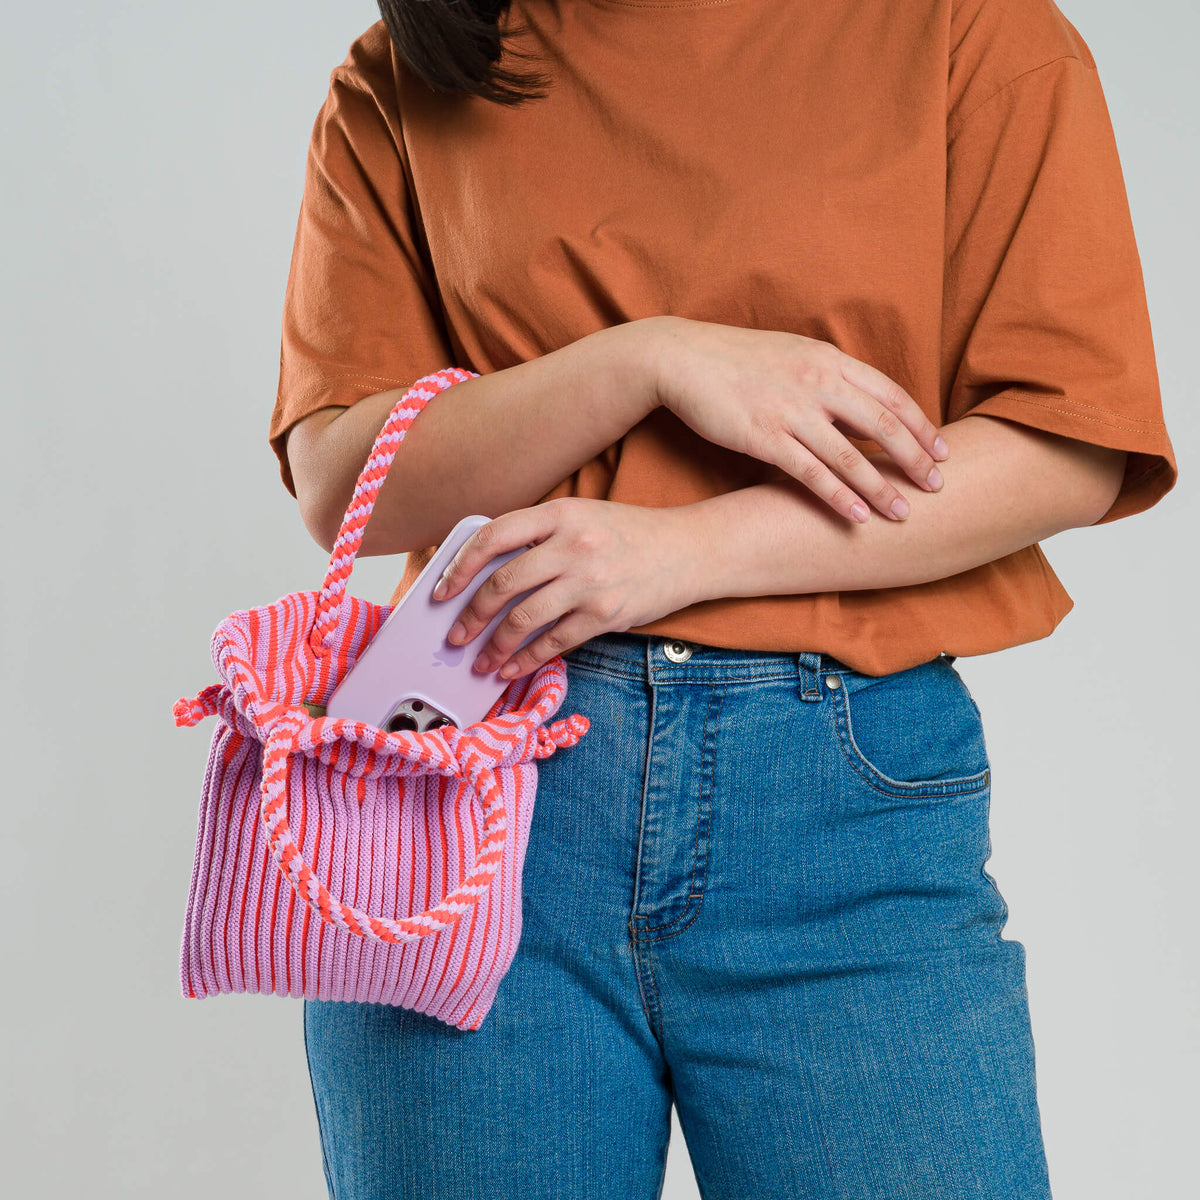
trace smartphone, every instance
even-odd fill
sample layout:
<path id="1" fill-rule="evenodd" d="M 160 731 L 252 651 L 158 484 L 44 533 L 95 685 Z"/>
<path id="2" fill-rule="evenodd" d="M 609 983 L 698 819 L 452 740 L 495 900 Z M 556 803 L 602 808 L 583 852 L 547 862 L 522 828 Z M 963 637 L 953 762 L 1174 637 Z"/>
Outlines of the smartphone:
<path id="1" fill-rule="evenodd" d="M 536 588 L 514 596 L 470 642 L 456 646 L 445 640 L 455 619 L 494 570 L 529 547 L 522 547 L 496 556 L 475 575 L 466 590 L 446 601 L 433 600 L 432 590 L 447 565 L 474 531 L 492 519 L 475 513 L 458 522 L 335 689 L 325 707 L 325 715 L 360 720 L 392 733 L 406 729 L 422 732 L 449 723 L 461 728 L 482 720 L 512 680 L 499 675 L 498 670 L 483 675 L 471 665 L 510 609 Z M 531 632 L 518 646 L 522 648 L 553 625 L 553 621 Z"/>

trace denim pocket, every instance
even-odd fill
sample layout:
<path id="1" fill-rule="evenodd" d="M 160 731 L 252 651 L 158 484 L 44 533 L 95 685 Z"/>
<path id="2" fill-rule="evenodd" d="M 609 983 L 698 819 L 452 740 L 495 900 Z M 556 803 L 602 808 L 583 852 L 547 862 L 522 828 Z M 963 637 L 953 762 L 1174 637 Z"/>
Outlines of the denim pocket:
<path id="1" fill-rule="evenodd" d="M 975 792 L 990 785 L 990 767 L 980 711 L 951 660 L 941 657 L 911 668 L 880 676 L 868 676 L 836 664 L 824 673 L 825 692 L 832 698 L 838 742 L 847 763 L 863 782 L 879 792 L 896 797 L 940 797 Z"/>

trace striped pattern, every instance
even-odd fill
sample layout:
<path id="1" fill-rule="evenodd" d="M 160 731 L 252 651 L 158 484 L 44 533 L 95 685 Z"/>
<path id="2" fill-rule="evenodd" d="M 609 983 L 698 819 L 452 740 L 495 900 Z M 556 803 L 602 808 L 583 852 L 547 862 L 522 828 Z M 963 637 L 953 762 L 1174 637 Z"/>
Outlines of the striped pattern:
<path id="1" fill-rule="evenodd" d="M 179 727 L 217 715 L 201 796 L 196 848 L 181 948 L 181 987 L 188 998 L 238 992 L 387 1003 L 411 1008 L 463 1029 L 479 1029 L 515 953 L 521 932 L 521 877 L 536 792 L 536 760 L 577 742 L 589 729 L 581 714 L 548 723 L 566 697 L 566 671 L 561 656 L 511 683 L 482 723 L 391 734 L 361 721 L 309 716 L 304 703 L 323 704 L 392 611 L 349 595 L 345 586 L 380 486 L 405 431 L 431 397 L 474 373 L 453 368 L 419 379 L 398 402 L 379 434 L 347 508 L 321 590 L 288 594 L 269 606 L 233 613 L 213 633 L 210 651 L 223 681 L 175 703 L 173 713 Z"/>

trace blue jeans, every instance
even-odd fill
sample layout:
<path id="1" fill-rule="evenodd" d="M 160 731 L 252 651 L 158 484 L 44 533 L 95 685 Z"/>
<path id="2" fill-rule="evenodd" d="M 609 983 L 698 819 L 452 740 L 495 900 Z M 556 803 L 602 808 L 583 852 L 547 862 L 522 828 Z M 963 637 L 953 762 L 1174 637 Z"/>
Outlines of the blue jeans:
<path id="1" fill-rule="evenodd" d="M 738 651 L 631 633 L 606 633 L 565 654 L 570 689 L 560 714 L 585 713 L 592 726 L 580 743 L 543 760 L 523 879 L 523 930 L 516 956 L 481 1029 L 465 1032 L 400 1007 L 335 1001 L 304 1002 L 305 1043 L 330 1194 L 336 1200 L 644 1200 L 661 1196 L 673 1102 L 704 1200 L 1044 1200 L 1050 1193 L 1037 1098 L 1023 943 L 1001 936 L 1009 910 L 988 870 L 990 772 L 980 713 L 950 655 L 884 676 L 861 675 L 825 653 Z"/>

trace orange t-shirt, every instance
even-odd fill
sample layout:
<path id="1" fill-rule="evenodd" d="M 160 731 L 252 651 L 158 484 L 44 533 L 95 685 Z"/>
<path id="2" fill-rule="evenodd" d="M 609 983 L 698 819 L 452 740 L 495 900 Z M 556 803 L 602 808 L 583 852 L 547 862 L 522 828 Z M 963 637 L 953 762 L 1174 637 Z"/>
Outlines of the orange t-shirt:
<path id="1" fill-rule="evenodd" d="M 851 7 L 839 0 L 514 0 L 503 21 L 529 26 L 512 44 L 539 50 L 537 68 L 553 78 L 548 97 L 512 108 L 433 92 L 404 67 L 379 21 L 352 43 L 314 123 L 284 308 L 279 387 L 268 435 L 286 487 L 295 494 L 283 444 L 289 426 L 319 407 L 350 404 L 448 365 L 489 373 L 546 354 L 600 328 L 659 313 L 822 338 L 897 380 L 938 425 L 980 412 L 1131 453 L 1122 488 L 1103 523 L 1149 509 L 1175 484 L 1177 469 L 1163 414 L 1141 267 L 1109 113 L 1091 52 L 1052 0 L 909 0 Z M 1047 636 L 1074 605 L 1037 544 L 947 578 L 912 586 L 706 600 L 633 629 L 727 648 L 823 651 L 870 675 L 904 669 L 940 654 L 977 655 Z M 767 465 L 707 442 L 663 407 L 541 498 L 575 495 L 657 507 L 690 503 L 768 478 Z M 434 552 L 409 553 L 394 604 Z"/>

